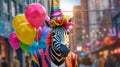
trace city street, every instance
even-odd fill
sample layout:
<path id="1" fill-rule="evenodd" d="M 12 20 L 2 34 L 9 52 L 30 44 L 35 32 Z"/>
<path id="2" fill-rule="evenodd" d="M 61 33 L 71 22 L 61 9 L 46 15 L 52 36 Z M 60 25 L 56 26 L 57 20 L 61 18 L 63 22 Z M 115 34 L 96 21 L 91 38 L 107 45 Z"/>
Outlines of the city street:
<path id="1" fill-rule="evenodd" d="M 120 0 L 0 0 L 0 67 L 120 67 Z"/>

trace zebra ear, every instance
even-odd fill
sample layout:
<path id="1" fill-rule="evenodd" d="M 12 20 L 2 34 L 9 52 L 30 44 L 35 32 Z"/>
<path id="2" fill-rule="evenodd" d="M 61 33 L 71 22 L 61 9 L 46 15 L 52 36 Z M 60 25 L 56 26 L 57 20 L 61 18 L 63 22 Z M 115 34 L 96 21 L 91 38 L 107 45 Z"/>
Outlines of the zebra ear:
<path id="1" fill-rule="evenodd" d="M 52 28 L 51 27 L 50 22 L 49 22 L 45 20 L 44 22 L 45 26 Z"/>

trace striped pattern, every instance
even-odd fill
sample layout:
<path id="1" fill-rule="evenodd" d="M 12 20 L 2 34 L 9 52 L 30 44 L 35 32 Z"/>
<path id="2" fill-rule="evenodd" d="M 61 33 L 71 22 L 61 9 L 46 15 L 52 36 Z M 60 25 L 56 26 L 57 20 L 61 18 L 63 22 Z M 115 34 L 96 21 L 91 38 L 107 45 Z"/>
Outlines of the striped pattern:
<path id="1" fill-rule="evenodd" d="M 67 30 L 63 27 L 57 27 L 53 29 L 52 32 L 52 44 L 53 48 L 57 48 L 55 49 L 60 50 L 60 44 L 64 44 L 65 43 L 64 40 L 65 42 L 64 36 L 66 31 L 67 33 Z"/>
<path id="2" fill-rule="evenodd" d="M 50 57 L 54 64 L 58 65 L 58 66 L 62 64 L 63 64 L 64 60 L 65 62 L 65 57 L 62 56 L 61 51 L 60 51 L 62 47 L 61 46 L 61 45 L 65 45 L 65 41 L 64 43 L 65 39 L 64 41 L 64 36 L 66 33 L 67 32 L 65 28 L 63 27 L 57 27 L 53 29 L 52 32 L 52 44 L 50 50 L 50 54 L 51 56 Z M 66 49 L 65 48 L 65 50 L 66 50 Z"/>
<path id="3" fill-rule="evenodd" d="M 51 19 L 55 17 L 57 17 L 63 14 L 62 13 L 62 12 L 60 8 L 59 9 L 59 5 L 56 0 L 52 0 L 51 8 L 51 12 L 50 17 Z"/>

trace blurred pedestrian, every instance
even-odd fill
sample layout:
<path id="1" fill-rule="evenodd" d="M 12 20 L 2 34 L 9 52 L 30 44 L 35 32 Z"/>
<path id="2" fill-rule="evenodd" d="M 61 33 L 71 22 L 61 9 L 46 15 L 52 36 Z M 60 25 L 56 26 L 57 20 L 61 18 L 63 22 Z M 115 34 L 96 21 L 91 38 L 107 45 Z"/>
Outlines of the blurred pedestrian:
<path id="1" fill-rule="evenodd" d="M 1 67 L 1 53 L 0 55 L 0 67 Z"/>
<path id="2" fill-rule="evenodd" d="M 105 67 L 115 67 L 114 60 L 114 58 L 110 55 L 108 55 L 105 61 Z"/>
<path id="3" fill-rule="evenodd" d="M 26 56 L 26 67 L 31 67 L 32 57 L 30 56 Z"/>
<path id="4" fill-rule="evenodd" d="M 11 67 L 20 67 L 20 61 L 15 57 L 14 57 L 12 62 L 11 63 Z"/>
<path id="5" fill-rule="evenodd" d="M 92 62 L 90 58 L 88 57 L 82 57 L 82 61 L 79 66 L 80 67 L 92 67 Z"/>
<path id="6" fill-rule="evenodd" d="M 97 67 L 98 61 L 98 54 L 95 54 L 93 58 L 93 63 L 92 67 Z"/>
<path id="7" fill-rule="evenodd" d="M 116 67 L 120 67 L 120 56 L 118 54 L 117 58 Z"/>
<path id="8" fill-rule="evenodd" d="M 7 62 L 5 57 L 2 57 L 1 66 L 2 67 L 8 67 L 8 62 Z"/>
<path id="9" fill-rule="evenodd" d="M 105 62 L 104 55 L 102 53 L 100 56 L 99 54 L 98 64 L 97 62 L 97 67 L 104 67 Z"/>

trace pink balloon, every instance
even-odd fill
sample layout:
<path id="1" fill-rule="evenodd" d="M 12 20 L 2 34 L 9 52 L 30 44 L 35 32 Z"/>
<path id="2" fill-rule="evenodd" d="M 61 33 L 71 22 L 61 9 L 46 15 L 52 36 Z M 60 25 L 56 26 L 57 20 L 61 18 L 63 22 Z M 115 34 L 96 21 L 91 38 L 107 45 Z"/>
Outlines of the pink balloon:
<path id="1" fill-rule="evenodd" d="M 17 33 L 13 32 L 9 35 L 8 40 L 11 46 L 14 50 L 17 50 L 20 46 L 19 45 L 19 41 L 17 37 L 16 38 L 16 34 Z"/>
<path id="2" fill-rule="evenodd" d="M 37 27 L 38 30 L 39 27 L 43 28 L 45 26 L 43 21 L 41 21 L 40 26 Z"/>
<path id="3" fill-rule="evenodd" d="M 25 15 L 27 19 L 35 28 L 40 28 L 38 27 L 42 25 L 42 20 L 45 18 L 46 14 L 46 10 L 45 9 L 41 4 L 37 3 L 31 3 L 33 4 L 29 4 L 25 9 Z"/>

